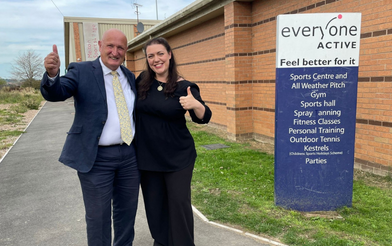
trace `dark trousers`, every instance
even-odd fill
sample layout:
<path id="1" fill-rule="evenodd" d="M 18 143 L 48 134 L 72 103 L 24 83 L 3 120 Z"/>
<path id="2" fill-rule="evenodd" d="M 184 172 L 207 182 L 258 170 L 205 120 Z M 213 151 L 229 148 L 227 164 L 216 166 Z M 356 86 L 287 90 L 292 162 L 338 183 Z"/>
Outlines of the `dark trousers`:
<path id="1" fill-rule="evenodd" d="M 138 200 L 139 186 L 140 178 L 135 155 L 134 145 L 128 146 L 125 144 L 121 145 L 104 147 L 99 147 L 97 157 L 93 167 L 91 171 L 87 173 L 78 173 L 79 178 L 81 185 L 86 213 L 88 246 L 110 246 L 112 242 L 112 238 L 111 233 L 112 229 L 112 211 L 113 213 L 114 241 L 112 245 L 119 246 L 132 246 L 134 235 L 134 226 Z"/>
<path id="2" fill-rule="evenodd" d="M 148 223 L 152 236 L 156 242 L 156 245 L 173 246 L 194 246 L 194 224 L 191 200 L 191 191 L 190 187 L 191 183 L 193 169 L 194 165 L 188 167 L 178 172 L 159 172 L 141 171 L 141 184 Z"/>

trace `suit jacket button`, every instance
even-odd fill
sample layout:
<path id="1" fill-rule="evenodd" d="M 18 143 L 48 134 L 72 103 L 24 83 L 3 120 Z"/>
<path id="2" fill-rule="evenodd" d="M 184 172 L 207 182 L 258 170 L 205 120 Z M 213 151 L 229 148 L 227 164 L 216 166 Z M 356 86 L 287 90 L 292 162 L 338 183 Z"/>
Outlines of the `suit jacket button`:
<path id="1" fill-rule="evenodd" d="M 103 126 L 106 122 L 107 121 L 102 121 Z"/>

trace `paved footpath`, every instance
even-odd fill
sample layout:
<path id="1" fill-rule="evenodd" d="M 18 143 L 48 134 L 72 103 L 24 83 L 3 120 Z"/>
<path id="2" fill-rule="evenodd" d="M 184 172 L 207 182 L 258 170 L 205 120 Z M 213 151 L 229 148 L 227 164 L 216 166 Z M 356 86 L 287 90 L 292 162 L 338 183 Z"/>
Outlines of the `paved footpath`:
<path id="1" fill-rule="evenodd" d="M 73 100 L 55 103 L 47 102 L 23 134 L 0 163 L 0 246 L 68 246 L 72 245 L 83 246 L 87 245 L 85 227 L 84 210 L 80 186 L 76 171 L 61 164 L 58 160 L 67 132 L 73 120 Z M 256 238 L 243 232 L 221 227 L 212 222 L 207 221 L 195 211 L 195 245 L 200 246 L 258 246 L 283 245 L 261 238 Z M 148 229 L 142 198 L 140 197 L 135 229 L 136 235 L 133 246 L 152 246 L 153 242 Z"/>

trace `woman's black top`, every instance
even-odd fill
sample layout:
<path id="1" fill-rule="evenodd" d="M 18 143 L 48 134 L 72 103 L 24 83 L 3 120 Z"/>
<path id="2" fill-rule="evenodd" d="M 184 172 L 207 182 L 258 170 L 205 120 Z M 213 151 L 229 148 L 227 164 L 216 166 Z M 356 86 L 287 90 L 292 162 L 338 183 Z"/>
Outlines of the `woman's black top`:
<path id="1" fill-rule="evenodd" d="M 166 97 L 163 90 L 158 92 L 157 87 L 161 84 L 164 89 L 165 83 L 158 83 L 158 81 L 154 80 L 144 100 L 138 99 L 136 103 L 136 143 L 138 168 L 141 170 L 165 172 L 179 171 L 194 163 L 196 158 L 196 153 L 194 141 L 186 125 L 185 111 L 179 103 L 180 96 L 187 96 L 187 87 L 191 86 L 191 91 L 194 98 L 203 104 L 205 108 L 205 114 L 202 120 L 198 119 L 193 110 L 189 110 L 192 121 L 201 124 L 209 123 L 212 113 L 208 106 L 205 105 L 200 96 L 199 89 L 197 85 L 186 80 L 179 81 L 176 89 L 172 97 Z"/>

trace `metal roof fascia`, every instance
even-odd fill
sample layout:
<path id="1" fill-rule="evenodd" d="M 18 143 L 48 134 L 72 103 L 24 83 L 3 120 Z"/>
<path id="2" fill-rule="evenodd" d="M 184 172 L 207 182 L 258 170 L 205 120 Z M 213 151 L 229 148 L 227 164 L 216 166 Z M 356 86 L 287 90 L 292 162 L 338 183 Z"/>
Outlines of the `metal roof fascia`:
<path id="1" fill-rule="evenodd" d="M 128 52 L 139 50 L 144 44 L 148 40 L 155 37 L 162 36 L 193 22 L 222 8 L 227 4 L 235 0 L 200 0 L 192 4 L 173 15 L 166 20 L 151 28 L 134 38 L 128 42 Z"/>

